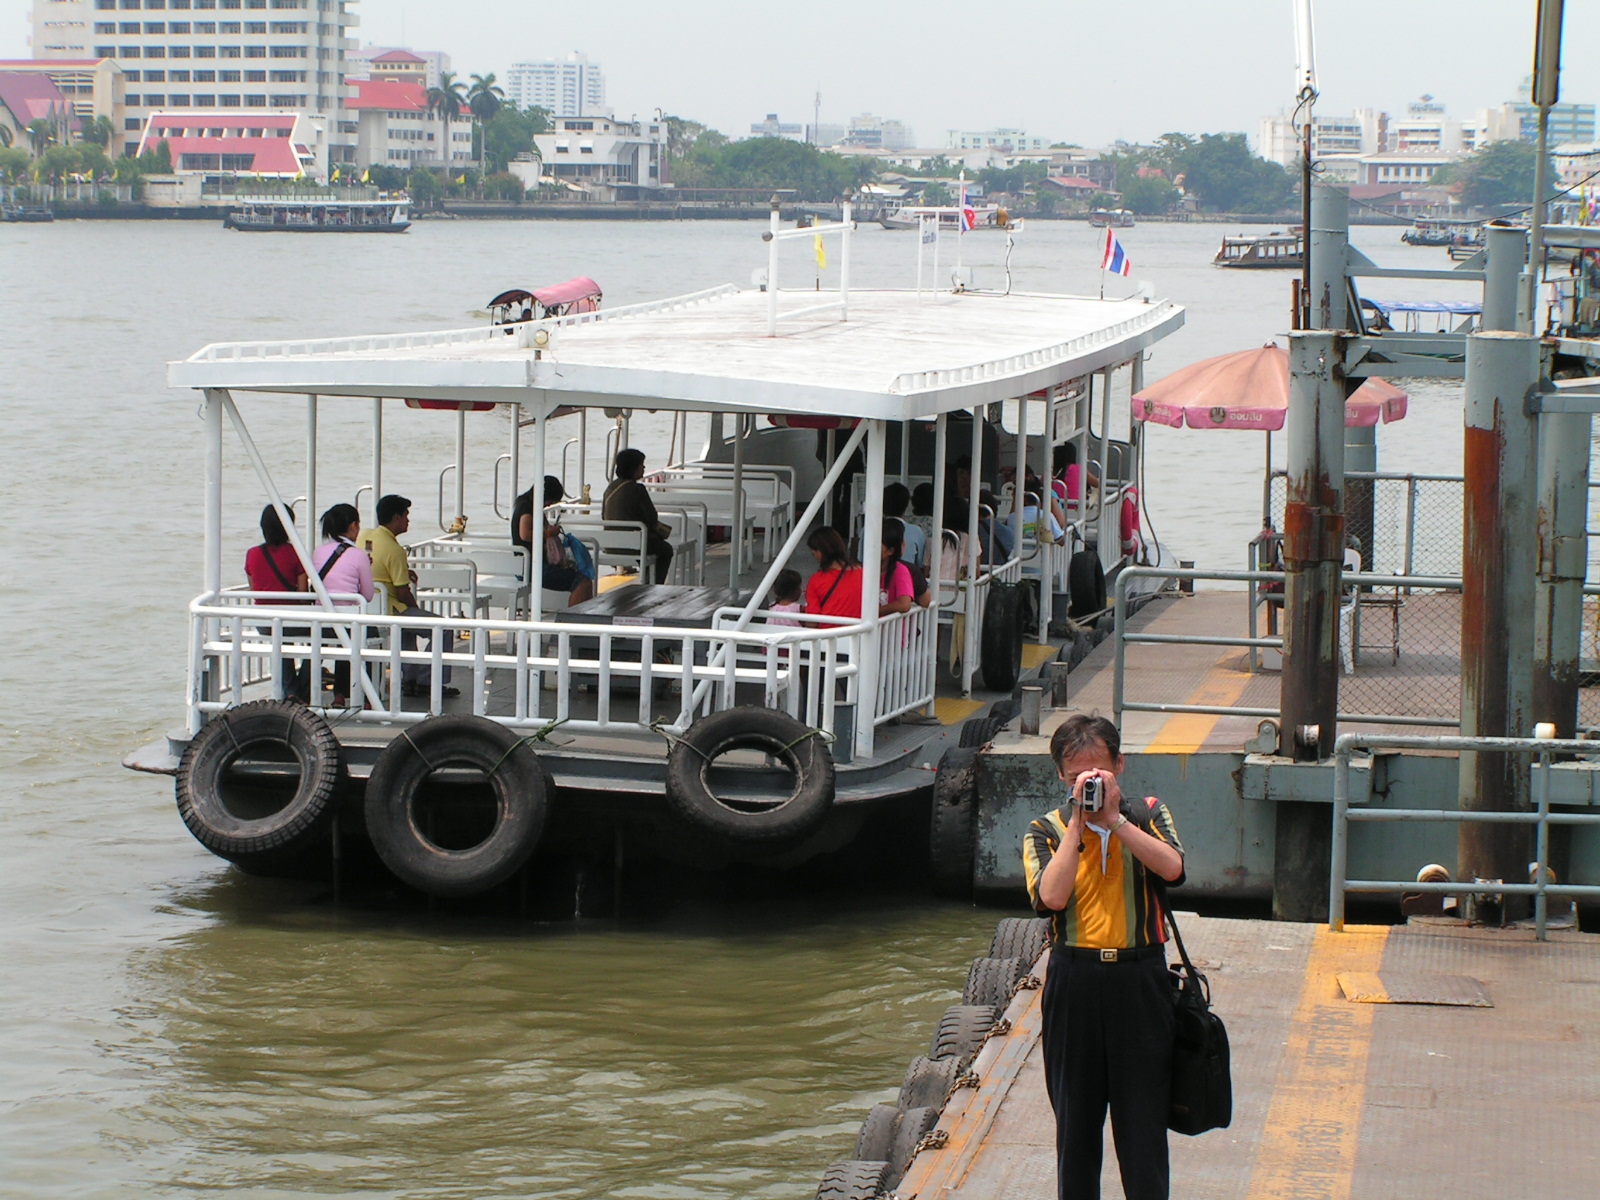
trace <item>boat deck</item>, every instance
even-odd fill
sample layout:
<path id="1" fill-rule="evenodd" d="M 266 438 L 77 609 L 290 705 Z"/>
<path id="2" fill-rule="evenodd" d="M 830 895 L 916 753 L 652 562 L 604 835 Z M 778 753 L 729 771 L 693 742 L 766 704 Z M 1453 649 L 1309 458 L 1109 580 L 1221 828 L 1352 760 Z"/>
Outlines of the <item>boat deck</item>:
<path id="1" fill-rule="evenodd" d="M 1590 1020 L 1600 985 L 1600 937 L 1563 930 L 1539 945 L 1530 930 L 1489 930 L 1442 924 L 1352 928 L 1338 935 L 1321 926 L 1180 916 L 1192 956 L 1211 981 L 1215 1008 L 1227 1022 L 1232 1045 L 1233 1125 L 1195 1138 L 1171 1137 L 1172 1195 L 1212 1200 L 1311 1197 L 1409 1200 L 1434 1195 L 1487 1200 L 1513 1195 L 1568 1200 L 1592 1198 L 1599 1169 L 1600 1047 Z M 1020 992 L 1008 1011 L 1013 1030 L 988 1042 L 973 1067 L 980 1085 L 955 1091 L 940 1122 L 949 1142 L 916 1158 L 895 1193 L 906 1200 L 1044 1200 L 1055 1195 L 1054 1119 L 1044 1093 L 1037 990 Z M 1102 1187 L 1106 1196 L 1122 1195 L 1108 1135 Z"/>

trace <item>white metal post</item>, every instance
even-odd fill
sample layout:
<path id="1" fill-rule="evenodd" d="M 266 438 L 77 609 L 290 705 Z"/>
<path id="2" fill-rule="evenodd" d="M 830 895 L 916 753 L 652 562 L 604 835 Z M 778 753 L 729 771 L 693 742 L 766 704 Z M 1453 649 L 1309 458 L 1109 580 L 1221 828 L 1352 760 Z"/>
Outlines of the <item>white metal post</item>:
<path id="1" fill-rule="evenodd" d="M 1040 476 L 1043 482 L 1039 520 L 1041 530 L 1050 531 L 1054 502 L 1054 439 L 1059 388 L 1053 386 L 1046 390 L 1044 430 Z M 1053 608 L 1053 587 L 1057 549 L 1053 544 L 1048 553 L 1041 551 L 1040 624 L 1037 636 L 1040 643 L 1047 641 L 1048 625 Z"/>
<path id="2" fill-rule="evenodd" d="M 780 204 L 775 194 L 772 200 L 769 221 L 767 286 L 768 298 L 768 337 L 775 337 L 777 333 L 778 307 L 778 256 L 780 224 Z"/>
<path id="3" fill-rule="evenodd" d="M 307 396 L 307 420 L 306 500 L 307 511 L 305 517 L 308 543 L 315 544 L 318 527 L 317 521 L 318 505 L 317 480 L 318 436 L 318 397 L 314 394 Z"/>
<path id="4" fill-rule="evenodd" d="M 205 393 L 205 421 L 206 427 L 204 589 L 208 599 L 214 599 L 221 589 L 222 521 L 221 513 L 223 460 L 222 447 L 224 391 L 209 389 Z"/>
<path id="5" fill-rule="evenodd" d="M 916 287 L 919 302 L 922 298 L 923 284 L 923 272 L 925 236 L 927 225 L 927 219 L 925 214 L 919 214 L 917 226 L 917 254 Z"/>
<path id="6" fill-rule="evenodd" d="M 1097 548 L 1102 568 L 1109 572 L 1120 556 L 1120 534 L 1109 536 L 1105 516 L 1110 485 L 1109 468 L 1109 425 L 1114 367 L 1108 366 L 1101 371 L 1102 393 L 1101 433 L 1099 455 L 1100 484 L 1097 497 L 1096 527 L 1098 536 Z M 1086 472 L 1083 484 L 1087 498 L 1088 481 Z"/>
<path id="7" fill-rule="evenodd" d="M 520 467 L 521 423 L 523 411 L 521 404 L 511 406 L 511 423 L 509 447 L 512 507 L 515 506 L 516 497 L 520 495 Z"/>
<path id="8" fill-rule="evenodd" d="M 587 483 L 587 406 L 581 406 L 579 410 L 579 448 L 577 494 L 581 498 Z"/>
<path id="9" fill-rule="evenodd" d="M 858 694 L 855 735 L 855 752 L 858 758 L 870 758 L 874 751 L 874 743 L 881 631 L 879 596 L 882 584 L 882 563 L 881 559 L 886 438 L 886 424 L 882 419 L 868 422 L 864 511 L 865 524 L 861 543 L 862 565 L 862 616 L 870 626 L 858 668 Z"/>
<path id="10" fill-rule="evenodd" d="M 734 525 L 729 558 L 730 564 L 729 587 L 737 593 L 742 570 L 743 544 L 745 529 L 745 500 L 743 478 L 746 416 L 741 413 L 735 413 L 734 419 L 733 464 L 733 515 Z"/>
<path id="11" fill-rule="evenodd" d="M 937 624 L 943 551 L 944 503 L 946 486 L 947 426 L 947 414 L 941 412 L 936 419 L 933 475 L 932 479 L 933 507 L 929 545 L 928 574 L 934 611 L 934 640 L 937 644 Z M 930 704 L 928 712 L 934 714 L 934 705 Z M 937 657 L 937 645 L 932 649 Z"/>
<path id="12" fill-rule="evenodd" d="M 850 249 L 852 230 L 852 207 L 849 200 L 845 200 L 842 205 L 842 221 L 844 228 L 840 235 L 841 244 L 840 257 L 840 280 L 839 289 L 841 310 L 840 321 L 848 321 L 848 308 L 850 273 Z"/>
<path id="13" fill-rule="evenodd" d="M 542 600 L 542 586 L 545 555 L 543 524 L 544 514 L 542 488 L 542 480 L 547 471 L 546 461 L 547 445 L 547 392 L 539 390 L 536 401 L 534 458 L 536 465 L 535 477 L 538 482 L 535 488 L 536 501 L 533 511 L 539 515 L 533 524 L 529 570 L 530 576 L 530 594 L 529 603 L 532 620 L 539 621 L 543 619 Z"/>
<path id="14" fill-rule="evenodd" d="M 969 478 L 968 527 L 969 561 L 981 558 L 985 551 L 979 544 L 979 504 L 982 461 L 983 415 L 981 405 L 972 408 L 971 467 Z M 966 580 L 967 597 L 962 656 L 962 687 L 964 696 L 971 695 L 981 616 L 977 603 L 978 595 L 977 578 L 984 568 L 981 563 Z"/>
<path id="15" fill-rule="evenodd" d="M 899 482 L 903 485 L 908 485 L 912 421 L 902 421 L 900 427 Z"/>
<path id="16" fill-rule="evenodd" d="M 466 430 L 466 408 L 459 408 L 456 414 L 456 458 L 455 501 L 455 517 L 465 516 L 465 452 Z"/>
<path id="17" fill-rule="evenodd" d="M 1021 554 L 1023 527 L 1023 510 L 1027 461 L 1027 396 L 1017 397 L 1017 447 L 1013 496 L 1013 511 L 1011 515 L 1014 554 Z"/>
<path id="18" fill-rule="evenodd" d="M 373 400 L 373 438 L 371 476 L 373 515 L 369 527 L 376 527 L 378 523 L 376 514 L 377 504 L 383 494 L 382 485 L 383 413 L 383 399 L 376 396 Z"/>

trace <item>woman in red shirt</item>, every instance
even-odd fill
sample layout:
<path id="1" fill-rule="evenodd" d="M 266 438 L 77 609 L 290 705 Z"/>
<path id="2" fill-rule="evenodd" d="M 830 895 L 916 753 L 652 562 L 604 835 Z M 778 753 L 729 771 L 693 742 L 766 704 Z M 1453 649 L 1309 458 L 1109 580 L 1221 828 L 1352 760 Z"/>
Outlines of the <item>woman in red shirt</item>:
<path id="1" fill-rule="evenodd" d="M 307 590 L 308 579 L 298 554 L 291 543 L 275 508 L 269 504 L 261 511 L 260 526 L 264 541 L 246 552 L 245 570 L 250 590 L 256 592 L 303 592 Z M 305 702 L 309 700 L 309 660 L 292 661 L 286 658 L 279 662 L 279 674 L 285 697 Z M 283 631 L 286 638 L 303 639 L 309 636 L 309 626 L 286 626 Z M 284 599 L 263 599 L 253 602 L 265 605 L 277 605 L 306 602 Z M 270 626 L 262 630 L 270 637 Z"/>
<path id="2" fill-rule="evenodd" d="M 860 565 L 851 560 L 847 546 L 839 532 L 829 526 L 812 531 L 807 540 L 807 544 L 818 564 L 818 569 L 808 581 L 805 610 L 808 614 L 833 616 L 859 620 L 862 614 L 862 571 Z"/>

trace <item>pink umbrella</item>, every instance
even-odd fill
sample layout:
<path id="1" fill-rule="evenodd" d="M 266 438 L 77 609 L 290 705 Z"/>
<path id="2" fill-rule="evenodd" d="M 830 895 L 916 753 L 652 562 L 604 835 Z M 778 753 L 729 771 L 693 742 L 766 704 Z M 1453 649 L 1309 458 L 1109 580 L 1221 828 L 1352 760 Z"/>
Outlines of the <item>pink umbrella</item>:
<path id="1" fill-rule="evenodd" d="M 1271 432 L 1284 428 L 1289 394 L 1289 361 L 1287 352 L 1271 342 L 1262 348 L 1223 355 L 1192 364 L 1145 388 L 1132 397 L 1132 417 L 1137 420 L 1195 429 L 1247 429 Z M 1368 379 L 1346 402 L 1346 426 L 1363 427 L 1401 419 L 1407 412 L 1408 394 L 1379 378 Z"/>

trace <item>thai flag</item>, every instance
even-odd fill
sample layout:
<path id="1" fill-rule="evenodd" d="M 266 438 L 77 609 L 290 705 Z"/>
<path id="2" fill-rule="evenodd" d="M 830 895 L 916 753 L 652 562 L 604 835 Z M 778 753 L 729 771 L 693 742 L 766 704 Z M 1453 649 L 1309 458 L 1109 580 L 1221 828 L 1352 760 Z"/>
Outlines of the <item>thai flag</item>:
<path id="1" fill-rule="evenodd" d="M 976 213 L 974 208 L 963 205 L 961 213 L 962 232 L 968 232 L 973 231 L 976 227 Z"/>
<path id="2" fill-rule="evenodd" d="M 1107 227 L 1102 270 L 1127 277 L 1131 270 L 1131 261 L 1116 236 L 1112 228 Z"/>

